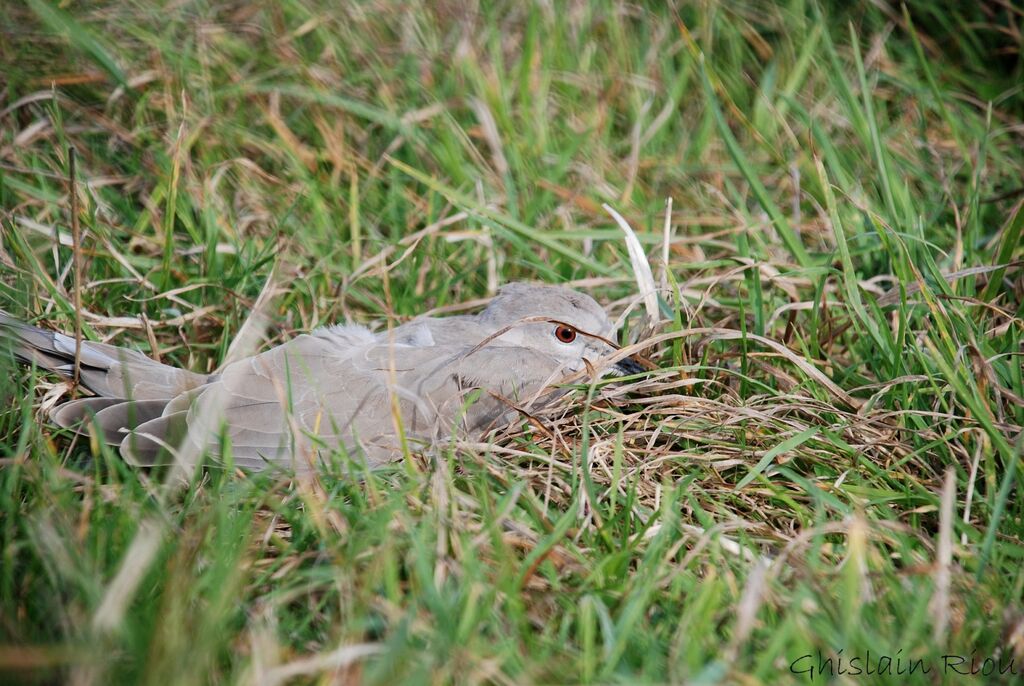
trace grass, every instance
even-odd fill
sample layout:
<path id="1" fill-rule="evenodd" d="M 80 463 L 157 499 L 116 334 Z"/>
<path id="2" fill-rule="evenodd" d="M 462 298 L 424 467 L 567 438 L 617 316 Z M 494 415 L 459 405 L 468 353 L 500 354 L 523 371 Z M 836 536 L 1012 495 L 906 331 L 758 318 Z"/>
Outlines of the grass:
<path id="1" fill-rule="evenodd" d="M 376 473 L 301 480 L 203 470 L 184 488 L 53 429 L 43 417 L 68 386 L 3 359 L 10 381 L 0 386 L 0 673 L 19 683 L 812 683 L 832 678 L 897 684 L 1008 682 L 1024 671 L 1024 507 L 1020 495 L 1024 385 L 1022 357 L 1024 106 L 1019 8 L 1010 3 L 914 4 L 694 3 L 675 9 L 619 3 L 481 3 L 470 13 L 458 3 L 31 3 L 5 8 L 0 45 L 0 308 L 70 331 L 76 328 L 71 190 L 77 195 L 84 336 L 139 348 L 173 363 L 205 371 L 217 367 L 257 302 L 270 303 L 272 343 L 319 324 L 350 319 L 379 328 L 428 310 L 450 311 L 516 278 L 576 285 L 604 301 L 660 369 L 622 384 L 583 387 L 528 426 Z M 660 324 L 647 333 L 623 237 L 602 202 L 627 217 L 660 275 L 667 252 Z M 666 198 L 674 199 L 667 249 L 662 226 Z M 986 657 L 1019 673 L 986 676 Z M 68 184 L 69 147 L 76 149 L 76 180 Z"/>

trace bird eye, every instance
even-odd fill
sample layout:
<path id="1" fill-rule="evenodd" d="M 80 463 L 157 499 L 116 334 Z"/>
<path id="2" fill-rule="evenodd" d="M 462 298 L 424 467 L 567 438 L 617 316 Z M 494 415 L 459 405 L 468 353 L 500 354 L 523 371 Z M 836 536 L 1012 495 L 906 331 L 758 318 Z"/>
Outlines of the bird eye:
<path id="1" fill-rule="evenodd" d="M 558 325 L 555 330 L 555 336 L 560 342 L 568 344 L 573 342 L 576 338 L 577 334 L 576 330 L 570 327 L 562 325 Z"/>

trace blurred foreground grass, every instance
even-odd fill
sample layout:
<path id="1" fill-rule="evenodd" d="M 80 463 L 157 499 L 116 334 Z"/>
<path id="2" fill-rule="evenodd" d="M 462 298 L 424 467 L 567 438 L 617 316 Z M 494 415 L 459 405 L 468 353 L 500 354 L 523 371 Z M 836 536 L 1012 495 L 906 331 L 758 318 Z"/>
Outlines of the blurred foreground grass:
<path id="1" fill-rule="evenodd" d="M 997 658 L 1024 674 L 1024 507 L 1019 496 L 1024 395 L 1022 360 L 1024 97 L 1020 7 L 1007 3 L 817 5 L 811 2 L 636 4 L 606 1 L 563 3 L 252 2 L 66 3 L 6 1 L 0 14 L 0 307 L 68 329 L 74 326 L 68 147 L 76 149 L 85 335 L 141 349 L 192 369 L 214 369 L 259 297 L 273 297 L 275 343 L 302 329 L 346 319 L 378 326 L 485 297 L 513 278 L 572 284 L 594 293 L 635 332 L 641 307 L 620 232 L 600 204 L 615 206 L 637 230 L 659 275 L 667 255 L 661 339 L 646 352 L 663 370 L 628 385 L 583 389 L 543 416 L 551 436 L 529 428 L 359 479 L 330 473 L 308 483 L 209 470 L 183 492 L 52 430 L 37 411 L 67 389 L 1 360 L 9 380 L 0 386 L 0 675 L 22 683 L 475 683 L 570 682 L 807 683 L 831 677 L 818 661 L 890 656 L 892 673 L 869 678 L 909 684 L 999 679 L 944 669 L 943 654 Z M 897 658 L 932 668 L 898 676 Z M 662 222 L 667 197 L 674 201 L 667 244 Z"/>

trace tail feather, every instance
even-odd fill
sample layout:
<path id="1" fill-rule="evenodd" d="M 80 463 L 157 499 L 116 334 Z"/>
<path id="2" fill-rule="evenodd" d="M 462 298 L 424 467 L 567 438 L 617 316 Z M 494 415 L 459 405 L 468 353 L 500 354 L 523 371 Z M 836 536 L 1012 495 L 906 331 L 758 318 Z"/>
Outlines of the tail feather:
<path id="1" fill-rule="evenodd" d="M 88 397 L 69 401 L 54 407 L 50 414 L 50 419 L 59 426 L 66 429 L 77 429 L 80 425 L 102 410 L 125 401 L 119 398 L 95 397 Z"/>
<path id="2" fill-rule="evenodd" d="M 169 464 L 174 461 L 171 450 L 178 448 L 187 432 L 187 411 L 180 411 L 160 416 L 136 426 L 132 432 L 122 438 L 119 448 L 120 453 L 128 463 L 136 466 L 145 467 Z"/>
<path id="3" fill-rule="evenodd" d="M 183 392 L 202 385 L 208 377 L 159 363 L 137 351 L 97 342 L 82 341 L 79 348 L 74 337 L 25 324 L 0 309 L 0 340 L 5 340 L 12 346 L 15 357 L 23 363 L 32 364 L 69 379 L 73 376 L 77 347 L 79 362 L 81 384 L 99 396 L 135 400 L 169 400 Z"/>
<path id="4" fill-rule="evenodd" d="M 130 401 L 113 405 L 99 411 L 95 416 L 95 420 L 108 443 L 115 445 L 119 445 L 127 434 L 134 430 L 140 425 L 160 417 L 166 404 L 164 400 L 148 400 L 146 401 Z"/>
<path id="5" fill-rule="evenodd" d="M 210 377 L 160 364 L 137 351 L 97 342 L 83 341 L 78 346 L 74 337 L 26 324 L 0 309 L 0 348 L 9 347 L 17 360 L 68 378 L 73 377 L 76 355 L 78 359 L 80 384 L 97 396 L 73 400 L 56 407 L 50 417 L 59 426 L 83 433 L 91 426 L 98 428 L 103 441 L 120 447 L 123 456 L 131 463 L 142 466 L 164 464 L 171 462 L 171 455 L 165 446 L 176 446 L 184 434 L 188 405 Z"/>
<path id="6" fill-rule="evenodd" d="M 162 400 L 128 401 L 113 398 L 94 397 L 75 400 L 58 406 L 51 414 L 51 418 L 59 426 L 81 432 L 84 423 L 98 428 L 104 441 L 111 445 L 119 445 L 127 433 L 136 427 L 161 415 L 167 402 Z"/>

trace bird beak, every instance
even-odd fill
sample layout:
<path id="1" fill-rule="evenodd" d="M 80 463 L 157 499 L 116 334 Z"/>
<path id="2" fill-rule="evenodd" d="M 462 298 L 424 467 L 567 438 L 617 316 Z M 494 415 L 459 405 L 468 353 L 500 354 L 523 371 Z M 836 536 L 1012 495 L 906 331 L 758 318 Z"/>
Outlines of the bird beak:
<path id="1" fill-rule="evenodd" d="M 615 370 L 623 376 L 641 373 L 646 370 L 643 366 L 631 357 L 627 357 L 615 363 Z"/>

